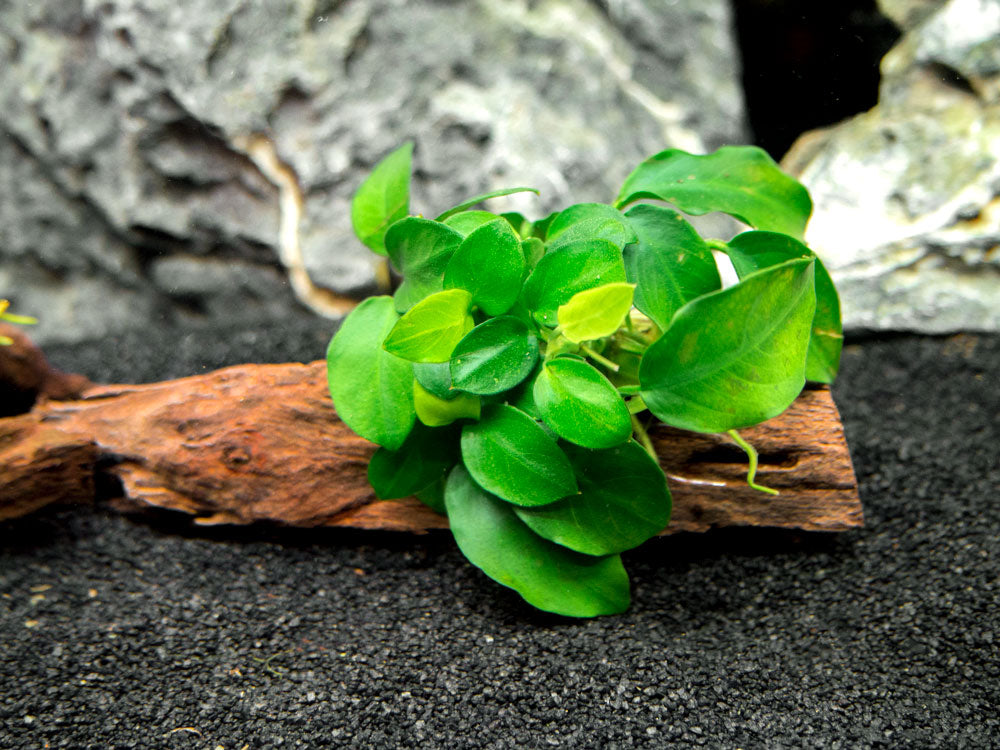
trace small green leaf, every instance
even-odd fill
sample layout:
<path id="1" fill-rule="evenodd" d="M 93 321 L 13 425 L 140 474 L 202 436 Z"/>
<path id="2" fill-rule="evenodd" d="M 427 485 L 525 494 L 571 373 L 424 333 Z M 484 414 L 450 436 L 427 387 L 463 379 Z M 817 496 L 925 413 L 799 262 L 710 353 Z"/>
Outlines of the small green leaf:
<path id="1" fill-rule="evenodd" d="M 614 206 L 621 208 L 642 198 L 659 199 L 673 204 L 686 214 L 700 215 L 714 211 L 724 212 L 755 228 L 781 232 L 801 239 L 813 207 L 806 188 L 784 172 L 764 150 L 751 146 L 724 146 L 711 154 L 699 156 L 675 149 L 666 150 L 644 161 L 626 179 Z"/>
<path id="2" fill-rule="evenodd" d="M 461 393 L 455 397 L 448 399 L 440 398 L 426 389 L 415 379 L 413 384 L 414 394 L 414 405 L 417 417 L 422 423 L 431 427 L 441 427 L 463 418 L 478 419 L 481 412 L 480 397 Z"/>
<path id="3" fill-rule="evenodd" d="M 404 312 L 423 299 L 444 289 L 443 278 L 447 264 L 462 242 L 462 235 L 445 225 L 418 217 L 407 217 L 391 225 L 385 235 L 385 244 L 392 263 L 404 277 L 394 296 L 397 310 Z"/>
<path id="4" fill-rule="evenodd" d="M 530 192 L 539 195 L 539 190 L 527 187 L 514 187 L 516 188 L 501 189 L 489 192 L 464 201 L 458 205 L 446 211 L 437 217 L 437 221 L 443 221 L 452 216 L 475 206 L 489 199 L 506 196 L 518 193 Z"/>
<path id="5" fill-rule="evenodd" d="M 457 429 L 434 429 L 417 424 L 400 448 L 394 452 L 380 447 L 371 458 L 368 469 L 368 478 L 378 498 L 385 500 L 408 497 L 417 493 L 439 480 L 443 479 L 459 459 Z"/>
<path id="6" fill-rule="evenodd" d="M 474 230 L 483 225 L 499 218 L 496 214 L 486 211 L 466 211 L 453 215 L 443 221 L 445 225 L 461 234 L 464 238 Z"/>
<path id="7" fill-rule="evenodd" d="M 559 447 L 531 417 L 515 408 L 507 405 L 494 405 L 484 410 L 481 422 L 464 425 L 462 433 L 461 446 L 463 462 L 477 483 L 486 490 L 514 504 L 530 506 L 545 504 L 575 493 L 577 487 L 569 461 Z"/>
<path id="8" fill-rule="evenodd" d="M 548 253 L 542 258 L 524 283 L 523 298 L 526 305 L 544 325 L 554 327 L 557 322 L 557 310 L 578 292 L 608 283 L 625 282 L 625 270 L 621 250 L 614 244 L 605 239 L 575 242 Z"/>
<path id="9" fill-rule="evenodd" d="M 639 240 L 623 250 L 627 279 L 636 285 L 634 305 L 663 330 L 667 328 L 674 313 L 688 301 L 721 288 L 721 281 L 715 260 L 710 249 L 694 228 L 675 211 L 659 206 L 638 204 L 625 213 Z"/>
<path id="10" fill-rule="evenodd" d="M 531 224 L 523 215 L 518 212 L 504 212 L 499 215 L 507 220 L 520 237 L 526 237 L 530 235 Z"/>
<path id="11" fill-rule="evenodd" d="M 559 307 L 557 313 L 557 320 L 565 338 L 575 343 L 611 336 L 623 323 L 625 317 L 631 309 L 635 285 L 621 282 L 602 285 L 576 293 L 569 301 Z"/>
<path id="12" fill-rule="evenodd" d="M 449 400 L 458 396 L 461 392 L 453 388 L 450 370 L 450 363 L 446 361 L 433 363 L 413 363 L 414 378 L 428 391 L 439 398 Z"/>
<path id="13" fill-rule="evenodd" d="M 559 436 L 573 443 L 590 448 L 609 448 L 623 443 L 631 435 L 631 420 L 625 403 L 615 387 L 607 378 L 587 362 L 568 358 L 557 358 L 545 363 L 535 380 L 533 391 L 534 402 L 546 424 Z"/>
<path id="14" fill-rule="evenodd" d="M 358 189 L 353 198 L 351 208 L 351 221 L 356 236 L 374 252 L 385 255 L 384 239 L 386 231 L 390 225 L 407 215 L 409 208 L 409 189 L 413 144 L 407 142 L 380 161 Z"/>
<path id="15" fill-rule="evenodd" d="M 671 498 L 664 474 L 657 462 L 637 443 L 631 440 L 618 446 L 603 450 L 590 450 L 570 445 L 563 448 L 575 469 L 581 493 L 538 508 L 515 508 L 518 517 L 540 536 L 581 553 L 592 555 L 614 554 L 633 548 L 661 532 L 668 524 L 671 512 Z"/>
<path id="16" fill-rule="evenodd" d="M 537 361 L 539 349 L 537 339 L 529 330 L 525 322 L 510 316 L 502 316 L 488 320 L 476 327 L 465 336 L 454 349 L 450 363 L 451 377 L 454 387 L 470 393 L 486 395 L 499 393 L 513 388 L 530 374 Z"/>
<path id="17" fill-rule="evenodd" d="M 549 252 L 555 249 L 580 240 L 603 239 L 611 242 L 621 249 L 638 238 L 629 223 L 618 209 L 609 205 L 597 203 L 585 203 L 571 206 L 556 215 L 547 229 L 546 238 Z"/>
<path id="18" fill-rule="evenodd" d="M 469 311 L 471 296 L 466 290 L 453 289 L 436 293 L 419 302 L 400 318 L 385 340 L 383 347 L 386 351 L 413 362 L 443 362 L 449 359 L 454 346 L 473 328 L 474 323 Z"/>
<path id="19" fill-rule="evenodd" d="M 381 343 L 399 319 L 391 298 L 383 296 L 366 299 L 348 315 L 331 341 L 327 353 L 329 389 L 339 418 L 357 434 L 390 450 L 399 449 L 412 428 L 415 416 L 411 384 L 413 376 L 411 364 L 384 351 Z"/>
<path id="20" fill-rule="evenodd" d="M 740 279 L 758 270 L 796 258 L 815 258 L 816 265 L 815 272 L 816 310 L 813 320 L 806 366 L 806 379 L 816 382 L 830 383 L 835 379 L 839 366 L 843 340 L 839 299 L 835 286 L 823 264 L 807 246 L 786 235 L 771 232 L 756 231 L 742 233 L 731 240 L 726 250 Z"/>
<path id="21" fill-rule="evenodd" d="M 526 268 L 529 271 L 533 269 L 545 254 L 545 246 L 543 242 L 537 238 L 530 237 L 522 241 L 521 246 L 522 252 L 525 260 Z"/>
<path id="22" fill-rule="evenodd" d="M 445 501 L 450 526 L 459 548 L 468 560 L 495 581 L 516 591 L 531 605 L 542 610 L 572 617 L 588 617 L 620 613 L 628 608 L 630 600 L 629 581 L 619 556 L 595 557 L 581 554 L 544 540 L 531 531 L 515 514 L 513 507 L 481 489 L 459 465 L 449 475 L 445 488 Z"/>
<path id="23" fill-rule="evenodd" d="M 504 314 L 516 301 L 520 292 L 525 265 L 519 239 L 507 221 L 499 217 L 471 232 L 462 242 L 448 263 L 444 277 L 444 287 L 466 289 L 472 296 L 473 302 L 488 315 L 495 316 Z"/>
<path id="24" fill-rule="evenodd" d="M 678 310 L 668 330 L 645 352 L 640 368 L 641 397 L 652 413 L 671 426 L 698 432 L 717 433 L 757 424 L 781 413 L 799 394 L 805 382 L 804 372 L 810 326 L 815 310 L 813 260 L 794 260 L 751 274 L 734 286 L 699 297 Z"/>

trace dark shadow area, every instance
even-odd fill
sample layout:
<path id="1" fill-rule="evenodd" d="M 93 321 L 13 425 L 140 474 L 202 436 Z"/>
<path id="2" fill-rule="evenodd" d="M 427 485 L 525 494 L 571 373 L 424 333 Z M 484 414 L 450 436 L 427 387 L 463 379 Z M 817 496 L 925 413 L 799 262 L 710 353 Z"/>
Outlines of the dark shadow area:
<path id="1" fill-rule="evenodd" d="M 741 50 L 747 115 L 755 143 L 766 150 L 776 159 L 780 159 L 799 135 L 808 130 L 834 124 L 846 118 L 869 109 L 877 102 L 879 79 L 879 61 L 899 37 L 899 31 L 892 22 L 880 14 L 873 0 L 845 0 L 841 2 L 802 2 L 798 0 L 734 0 L 738 42 Z"/>

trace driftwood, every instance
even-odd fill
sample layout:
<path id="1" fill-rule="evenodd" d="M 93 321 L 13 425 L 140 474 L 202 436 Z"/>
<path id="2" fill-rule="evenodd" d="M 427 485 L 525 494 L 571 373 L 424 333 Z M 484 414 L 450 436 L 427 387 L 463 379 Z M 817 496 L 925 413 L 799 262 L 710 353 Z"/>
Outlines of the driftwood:
<path id="1" fill-rule="evenodd" d="M 89 501 L 113 488 L 125 508 L 165 508 L 188 513 L 201 524 L 272 522 L 305 527 L 332 526 L 419 532 L 447 526 L 447 521 L 414 499 L 379 501 L 366 480 L 367 463 L 376 446 L 355 435 L 337 418 L 327 391 L 324 362 L 308 364 L 241 365 L 191 377 L 145 385 L 92 385 L 84 379 L 36 373 L 33 383 L 39 400 L 28 413 L 0 419 L 0 519 L 19 516 L 51 503 Z M 669 531 L 703 531 L 716 526 L 745 525 L 836 531 L 861 526 L 862 514 L 856 483 L 839 416 L 827 389 L 805 391 L 784 414 L 743 433 L 760 451 L 758 481 L 781 491 L 778 496 L 763 494 L 745 486 L 746 456 L 723 436 L 697 435 L 659 426 L 650 433 L 674 496 L 674 512 Z M 46 381 L 63 383 L 60 389 L 45 388 Z M 31 347 L 21 335 L 15 347 Z M 0 358 L 0 387 L 4 362 Z"/>

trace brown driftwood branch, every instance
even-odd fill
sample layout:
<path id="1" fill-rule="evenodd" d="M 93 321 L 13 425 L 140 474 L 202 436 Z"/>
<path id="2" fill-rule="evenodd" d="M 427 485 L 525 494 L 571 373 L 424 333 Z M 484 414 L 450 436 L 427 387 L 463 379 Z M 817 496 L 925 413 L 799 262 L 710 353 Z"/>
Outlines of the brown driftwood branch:
<path id="1" fill-rule="evenodd" d="M 328 396 L 324 362 L 308 364 L 240 365 L 197 376 L 145 385 L 93 385 L 79 378 L 60 390 L 46 390 L 47 376 L 37 373 L 33 382 L 40 399 L 28 413 L 0 419 L 0 519 L 22 515 L 48 504 L 93 500 L 97 487 L 118 483 L 130 508 L 163 508 L 189 513 L 201 524 L 272 522 L 304 527 L 333 526 L 418 532 L 447 526 L 447 521 L 415 500 L 381 501 L 374 496 L 366 478 L 367 462 L 376 446 L 355 435 L 338 419 Z M 784 414 L 744 433 L 761 454 L 758 481 L 781 491 L 777 497 L 751 490 L 745 483 L 746 458 L 722 436 L 698 435 L 660 427 L 650 433 L 673 492 L 674 512 L 669 531 L 703 531 L 716 526 L 747 525 L 835 531 L 861 526 L 862 514 L 856 483 L 840 420 L 828 390 L 806 391 Z M 15 345 L 31 347 L 22 336 Z M 6 364 L 0 351 L 0 374 Z"/>

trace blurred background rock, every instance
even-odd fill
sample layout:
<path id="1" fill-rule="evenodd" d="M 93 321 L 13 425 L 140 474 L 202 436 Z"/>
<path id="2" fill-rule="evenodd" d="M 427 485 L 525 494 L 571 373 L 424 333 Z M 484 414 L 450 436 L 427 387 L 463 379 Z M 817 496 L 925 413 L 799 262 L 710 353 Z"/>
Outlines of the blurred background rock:
<path id="1" fill-rule="evenodd" d="M 490 205 L 538 216 L 570 202 L 612 199 L 625 175 L 639 160 L 670 145 L 701 153 L 726 143 L 759 143 L 783 163 L 812 190 L 817 207 L 808 239 L 832 269 L 843 290 L 846 326 L 853 329 L 967 330 L 1000 328 L 1000 140 L 997 129 L 1000 53 L 1000 0 L 896 0 L 808 3 L 801 0 L 418 0 L 0 0 L 0 294 L 42 321 L 31 333 L 39 341 L 74 341 L 148 327 L 239 326 L 335 318 L 341 301 L 376 292 L 375 258 L 352 237 L 349 196 L 378 159 L 407 138 L 416 141 L 412 210 L 433 214 L 475 193 L 517 185 L 537 186 L 542 196 L 518 195 Z"/>

